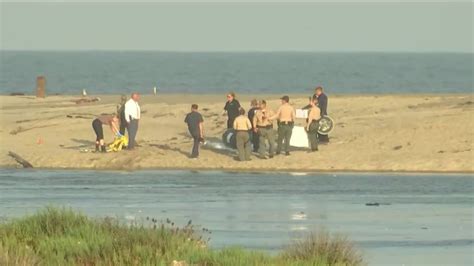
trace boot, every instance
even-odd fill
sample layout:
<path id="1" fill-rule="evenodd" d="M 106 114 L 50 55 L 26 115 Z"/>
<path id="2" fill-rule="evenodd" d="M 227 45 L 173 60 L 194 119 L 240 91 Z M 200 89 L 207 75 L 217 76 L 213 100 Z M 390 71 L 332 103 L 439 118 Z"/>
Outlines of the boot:
<path id="1" fill-rule="evenodd" d="M 101 147 L 101 151 L 102 153 L 106 153 L 107 152 L 106 149 L 105 145 L 102 145 Z"/>
<path id="2" fill-rule="evenodd" d="M 100 145 L 98 144 L 96 144 L 95 148 L 95 152 L 99 152 L 100 150 Z"/>

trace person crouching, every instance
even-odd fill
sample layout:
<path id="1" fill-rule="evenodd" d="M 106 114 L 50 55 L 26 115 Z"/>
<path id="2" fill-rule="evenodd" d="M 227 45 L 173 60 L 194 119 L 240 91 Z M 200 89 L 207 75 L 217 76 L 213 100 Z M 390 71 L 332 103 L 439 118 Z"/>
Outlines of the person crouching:
<path id="1" fill-rule="evenodd" d="M 238 152 L 238 156 L 240 161 L 250 161 L 251 150 L 251 146 L 249 133 L 252 128 L 252 124 L 246 115 L 244 108 L 239 108 L 239 116 L 235 119 L 233 123 L 233 127 L 236 132 L 236 144 Z"/>
<path id="2" fill-rule="evenodd" d="M 121 136 L 120 132 L 119 131 L 119 121 L 117 116 L 113 115 L 102 115 L 93 120 L 92 125 L 94 131 L 96 135 L 96 147 L 95 151 L 98 152 L 100 151 L 105 153 L 106 149 L 104 139 L 103 127 L 102 127 L 104 124 L 109 126 L 113 134 L 117 136 Z"/>
<path id="3" fill-rule="evenodd" d="M 321 118 L 321 110 L 317 107 L 318 102 L 317 98 L 315 98 L 310 102 L 311 108 L 309 111 L 306 128 L 307 133 L 311 148 L 311 152 L 319 151 L 318 150 L 318 141 L 319 143 L 318 137 L 319 121 Z"/>
<path id="4" fill-rule="evenodd" d="M 196 104 L 192 104 L 191 108 L 191 112 L 187 114 L 185 119 L 184 122 L 187 123 L 189 132 L 193 138 L 194 142 L 193 147 L 190 158 L 194 159 L 199 157 L 199 147 L 201 140 L 202 142 L 204 137 L 203 130 L 203 119 L 202 115 L 198 112 L 198 105 Z"/>

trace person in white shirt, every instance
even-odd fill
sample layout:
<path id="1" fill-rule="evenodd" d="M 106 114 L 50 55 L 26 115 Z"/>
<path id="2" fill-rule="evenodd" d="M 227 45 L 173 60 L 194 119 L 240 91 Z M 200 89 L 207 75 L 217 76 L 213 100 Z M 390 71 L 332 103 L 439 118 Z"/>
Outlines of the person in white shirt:
<path id="1" fill-rule="evenodd" d="M 141 112 L 140 107 L 138 103 L 140 96 L 137 92 L 135 92 L 131 94 L 131 98 L 126 102 L 125 107 L 125 119 L 127 123 L 127 128 L 129 139 L 128 145 L 128 149 L 131 150 L 135 148 L 135 138 L 137 134 L 139 121 L 140 119 Z"/>

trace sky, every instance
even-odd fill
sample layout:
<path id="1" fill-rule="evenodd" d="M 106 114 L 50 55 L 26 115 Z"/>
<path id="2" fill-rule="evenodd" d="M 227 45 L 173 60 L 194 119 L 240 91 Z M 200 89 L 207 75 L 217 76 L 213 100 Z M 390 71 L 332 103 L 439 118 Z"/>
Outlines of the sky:
<path id="1" fill-rule="evenodd" d="M 31 0 L 27 2 L 19 0 L 14 2 L 0 1 L 0 49 L 5 50 L 150 50 L 173 51 L 317 51 L 350 52 L 354 51 L 397 52 L 473 52 L 473 3 L 469 1 L 457 2 L 429 1 L 423 0 L 412 3 L 407 0 L 395 2 L 386 0 L 378 1 L 360 1 L 352 0 L 325 2 L 311 2 L 290 3 L 265 1 L 258 3 L 250 3 L 223 1 L 219 3 L 194 1 L 165 3 L 149 0 L 132 3 L 124 0 L 120 1 L 103 0 L 98 3 L 87 1 L 45 1 Z"/>

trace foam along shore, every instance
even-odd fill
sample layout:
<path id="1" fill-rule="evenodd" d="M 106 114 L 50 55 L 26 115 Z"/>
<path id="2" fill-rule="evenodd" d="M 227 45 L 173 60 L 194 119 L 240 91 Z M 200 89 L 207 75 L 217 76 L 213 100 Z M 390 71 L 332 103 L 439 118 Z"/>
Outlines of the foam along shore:
<path id="1" fill-rule="evenodd" d="M 222 148 L 221 138 L 226 126 L 226 117 L 221 115 L 225 100 L 225 95 L 166 94 L 162 95 L 142 95 L 142 116 L 137 138 L 138 150 L 103 154 L 92 153 L 95 137 L 91 124 L 95 116 L 104 113 L 114 113 L 120 99 L 120 95 L 90 96 L 99 97 L 100 101 L 78 101 L 82 96 L 50 96 L 44 99 L 37 99 L 32 96 L 0 96 L 1 107 L 0 118 L 3 123 L 1 131 L 0 167 L 19 167 L 18 163 L 8 155 L 9 150 L 16 153 L 37 168 L 114 169 L 132 170 L 137 169 L 208 169 L 231 170 L 320 171 L 384 171 L 473 172 L 473 162 L 474 102 L 472 94 L 433 95 L 329 95 L 329 115 L 335 120 L 335 128 L 330 137 L 330 145 L 321 145 L 319 152 L 308 154 L 305 149 L 293 151 L 291 156 L 278 156 L 270 160 L 261 160 L 254 156 L 251 162 L 238 162 L 234 160 L 235 151 Z M 188 156 L 192 147 L 192 140 L 183 121 L 192 103 L 197 103 L 205 121 L 205 137 L 208 143 L 203 146 L 199 160 L 189 160 Z M 279 105 L 279 95 L 257 95 L 253 97 L 245 94 L 238 99 L 247 110 L 251 98 L 266 99 L 270 107 L 276 110 Z M 307 95 L 290 95 L 290 102 L 296 107 L 307 105 Z M 110 131 L 104 127 L 106 141 L 111 142 L 113 137 Z M 304 124 L 302 118 L 297 124 Z"/>

